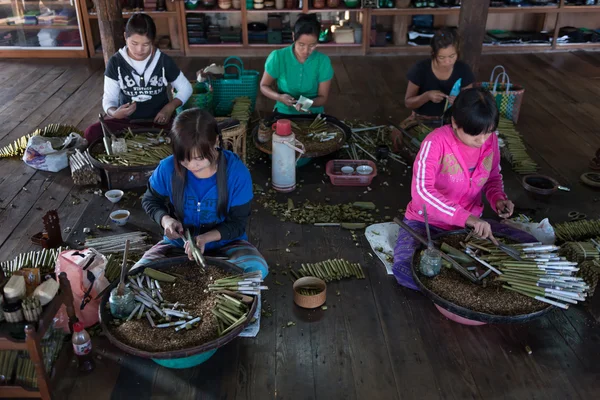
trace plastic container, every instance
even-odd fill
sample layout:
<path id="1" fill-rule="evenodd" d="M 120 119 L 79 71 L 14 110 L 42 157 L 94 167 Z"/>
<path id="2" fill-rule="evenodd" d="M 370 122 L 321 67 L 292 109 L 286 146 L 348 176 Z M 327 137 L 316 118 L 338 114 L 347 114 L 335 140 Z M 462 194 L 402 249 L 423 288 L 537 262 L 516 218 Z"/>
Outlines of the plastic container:
<path id="1" fill-rule="evenodd" d="M 296 164 L 302 153 L 304 153 L 304 146 L 296 139 L 291 127 L 291 121 L 284 119 L 280 119 L 272 126 L 275 131 L 272 135 L 272 188 L 280 192 L 292 192 L 296 187 Z"/>
<path id="2" fill-rule="evenodd" d="M 37 287 L 32 295 L 39 300 L 42 306 L 44 306 L 50 302 L 54 298 L 57 293 L 59 289 L 59 283 L 55 279 L 49 278 Z"/>
<path id="3" fill-rule="evenodd" d="M 344 27 L 337 27 L 333 33 L 335 43 L 340 44 L 354 44 L 355 42 L 354 30 L 351 28 L 343 26 Z"/>
<path id="4" fill-rule="evenodd" d="M 377 174 L 377 167 L 372 161 L 366 160 L 330 160 L 326 165 L 326 173 L 330 178 L 332 184 L 336 186 L 366 186 L 370 185 L 373 179 Z M 373 169 L 371 173 L 366 175 L 363 175 L 356 172 L 358 167 L 365 165 L 370 167 Z M 351 174 L 345 174 L 341 169 L 346 166 L 351 166 L 355 171 Z"/>
<path id="5" fill-rule="evenodd" d="M 90 371 L 94 369 L 95 365 L 92 356 L 92 344 L 91 339 L 88 333 L 80 322 L 76 322 L 73 326 L 73 330 L 72 343 L 74 352 L 77 356 L 79 364 L 79 369 L 82 371 Z"/>
<path id="6" fill-rule="evenodd" d="M 18 302 L 24 298 L 26 291 L 26 285 L 24 277 L 20 275 L 13 275 L 8 282 L 4 287 L 4 295 L 7 303 L 14 303 Z"/>

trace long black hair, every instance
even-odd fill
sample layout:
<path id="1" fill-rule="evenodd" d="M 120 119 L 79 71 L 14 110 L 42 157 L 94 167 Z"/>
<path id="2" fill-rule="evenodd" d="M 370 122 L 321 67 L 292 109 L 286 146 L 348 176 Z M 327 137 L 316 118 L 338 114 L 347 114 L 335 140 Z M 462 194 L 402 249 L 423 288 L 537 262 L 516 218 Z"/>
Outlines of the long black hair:
<path id="1" fill-rule="evenodd" d="M 148 37 L 150 41 L 154 42 L 156 37 L 156 26 L 153 20 L 149 15 L 142 13 L 134 13 L 128 20 L 125 29 L 125 33 L 126 39 L 135 34 L 136 34 Z"/>
<path id="2" fill-rule="evenodd" d="M 216 120 L 209 112 L 196 108 L 184 111 L 175 118 L 171 131 L 172 148 L 175 164 L 175 178 L 183 179 L 185 188 L 187 170 L 181 165 L 181 161 L 187 161 L 195 157 L 201 157 L 207 160 L 212 165 L 218 167 L 216 172 L 218 197 L 217 206 L 218 217 L 223 217 L 227 214 L 228 204 L 227 161 L 222 151 L 223 147 L 223 139 Z M 180 193 L 174 193 L 174 199 L 183 201 L 183 189 Z M 218 148 L 214 147 L 218 140 Z"/>
<path id="3" fill-rule="evenodd" d="M 439 51 L 450 46 L 454 46 L 458 56 L 459 54 L 459 38 L 457 33 L 455 29 L 447 28 L 443 28 L 438 30 L 437 30 L 431 40 L 430 44 L 432 51 L 431 56 L 434 60 L 438 55 Z"/>
<path id="4" fill-rule="evenodd" d="M 298 40 L 302 35 L 313 35 L 319 38 L 321 30 L 321 25 L 317 18 L 317 13 L 311 14 L 300 14 L 297 20 L 294 25 L 293 29 L 294 33 L 294 40 Z"/>
<path id="5" fill-rule="evenodd" d="M 490 133 L 496 131 L 499 121 L 499 112 L 494 98 L 490 92 L 482 88 L 470 88 L 462 91 L 456 98 L 452 107 L 448 110 L 451 116 L 458 128 L 462 128 L 465 133 L 472 136 L 477 136 L 483 133 Z"/>

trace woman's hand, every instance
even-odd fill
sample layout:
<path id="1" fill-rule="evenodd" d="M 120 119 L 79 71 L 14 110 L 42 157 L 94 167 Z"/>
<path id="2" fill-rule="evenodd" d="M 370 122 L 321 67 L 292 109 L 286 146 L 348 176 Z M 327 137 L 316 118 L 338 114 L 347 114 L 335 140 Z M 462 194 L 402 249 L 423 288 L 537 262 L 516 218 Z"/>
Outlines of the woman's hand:
<path id="1" fill-rule="evenodd" d="M 434 103 L 439 103 L 448 98 L 448 96 L 442 92 L 437 90 L 427 91 L 427 96 L 428 100 Z"/>
<path id="2" fill-rule="evenodd" d="M 169 122 L 174 111 L 175 110 L 173 106 L 169 103 L 162 108 L 156 116 L 154 120 L 154 122 L 158 124 L 163 125 L 167 124 Z"/>
<path id="3" fill-rule="evenodd" d="M 287 106 L 292 107 L 296 104 L 296 100 L 291 96 L 287 94 L 281 94 L 279 97 L 279 101 Z"/>
<path id="4" fill-rule="evenodd" d="M 179 221 L 175 219 L 168 215 L 164 215 L 161 220 L 161 225 L 164 229 L 164 234 L 168 239 L 174 240 L 182 238 L 184 233 L 183 226 Z"/>
<path id="5" fill-rule="evenodd" d="M 114 111 L 113 111 L 111 116 L 116 119 L 125 119 L 131 115 L 136 111 L 137 103 L 135 102 L 130 102 L 132 103 L 127 103 L 122 105 Z"/>
<path id="6" fill-rule="evenodd" d="M 472 215 L 468 217 L 466 222 L 466 226 L 472 227 L 475 235 L 483 239 L 490 239 L 493 243 L 497 245 L 498 243 L 494 236 L 492 231 L 491 226 L 488 222 L 482 220 Z"/>
<path id="7" fill-rule="evenodd" d="M 199 235 L 194 238 L 196 245 L 196 246 L 200 251 L 203 255 L 204 254 L 205 246 L 208 242 L 205 236 L 203 235 Z M 184 247 L 185 251 L 187 255 L 190 260 L 194 260 L 194 257 L 190 246 L 188 241 L 186 241 Z"/>
<path id="8" fill-rule="evenodd" d="M 513 202 L 507 199 L 505 200 L 498 200 L 496 203 L 496 209 L 498 214 L 500 218 L 506 219 L 511 217 L 514 211 L 514 206 Z"/>
<path id="9" fill-rule="evenodd" d="M 456 96 L 448 96 L 447 99 L 449 104 L 452 105 L 453 105 L 454 102 L 456 98 Z"/>

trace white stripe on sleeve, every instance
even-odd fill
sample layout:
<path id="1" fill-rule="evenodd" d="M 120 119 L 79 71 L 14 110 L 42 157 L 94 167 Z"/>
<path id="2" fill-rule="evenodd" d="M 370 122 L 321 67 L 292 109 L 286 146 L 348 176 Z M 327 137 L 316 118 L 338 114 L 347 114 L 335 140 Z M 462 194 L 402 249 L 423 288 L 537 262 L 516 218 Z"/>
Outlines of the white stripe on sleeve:
<path id="1" fill-rule="evenodd" d="M 427 157 L 428 157 L 431 146 L 431 141 L 427 141 L 422 150 L 417 164 L 418 168 L 417 173 L 417 179 L 416 186 L 417 192 L 423 199 L 425 201 L 439 211 L 450 216 L 454 216 L 455 208 L 447 205 L 432 195 L 425 187 L 425 174 Z"/>

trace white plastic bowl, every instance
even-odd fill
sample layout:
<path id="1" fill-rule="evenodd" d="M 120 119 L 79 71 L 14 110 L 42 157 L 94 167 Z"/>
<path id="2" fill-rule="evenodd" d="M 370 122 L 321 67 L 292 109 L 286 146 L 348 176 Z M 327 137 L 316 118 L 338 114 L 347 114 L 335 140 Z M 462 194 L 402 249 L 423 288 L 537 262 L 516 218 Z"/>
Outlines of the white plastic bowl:
<path id="1" fill-rule="evenodd" d="M 110 201 L 113 203 L 116 203 L 120 201 L 124 194 L 125 193 L 121 190 L 110 190 L 105 193 L 105 197 Z"/>
<path id="2" fill-rule="evenodd" d="M 344 166 L 341 168 L 341 172 L 346 175 L 350 175 L 350 174 L 354 173 L 354 168 L 351 166 Z"/>
<path id="3" fill-rule="evenodd" d="M 361 175 L 369 175 L 373 172 L 373 168 L 371 166 L 367 165 L 361 165 L 356 168 L 357 173 Z"/>
<path id="4" fill-rule="evenodd" d="M 126 210 L 116 210 L 111 213 L 110 216 L 111 221 L 120 226 L 122 226 L 126 224 L 130 217 L 130 212 Z"/>

